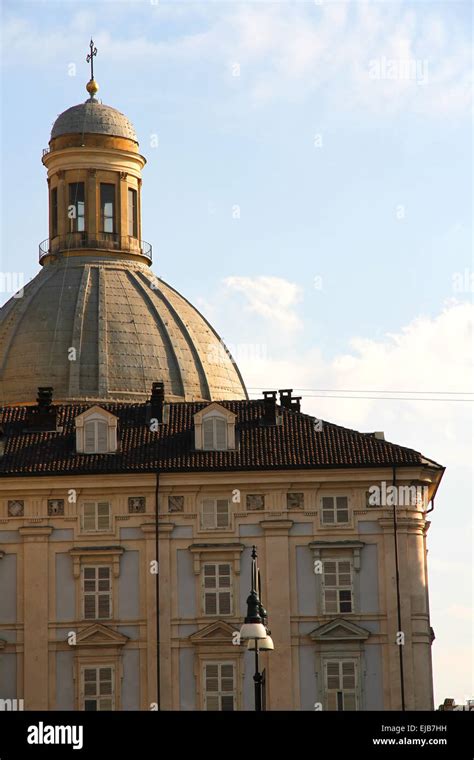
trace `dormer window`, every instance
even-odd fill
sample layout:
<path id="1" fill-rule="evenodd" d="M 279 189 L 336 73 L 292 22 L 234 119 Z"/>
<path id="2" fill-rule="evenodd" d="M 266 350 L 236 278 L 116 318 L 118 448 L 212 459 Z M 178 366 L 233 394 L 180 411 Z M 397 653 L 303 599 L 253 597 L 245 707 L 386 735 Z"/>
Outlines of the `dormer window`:
<path id="1" fill-rule="evenodd" d="M 235 425 L 236 415 L 232 412 L 216 402 L 213 402 L 203 409 L 194 415 L 195 433 L 195 446 L 196 450 L 213 451 L 235 450 Z"/>
<path id="2" fill-rule="evenodd" d="M 94 406 L 77 417 L 75 421 L 76 425 L 76 448 L 78 453 L 93 454 L 114 453 L 117 449 L 117 417 L 98 406 Z"/>
<path id="3" fill-rule="evenodd" d="M 203 420 L 203 448 L 207 450 L 227 450 L 227 424 L 226 420 L 220 417 L 214 416 Z"/>
<path id="4" fill-rule="evenodd" d="M 85 453 L 107 453 L 108 449 L 108 426 L 106 421 L 95 419 L 85 422 L 84 427 L 84 439 L 85 443 L 84 448 Z"/>

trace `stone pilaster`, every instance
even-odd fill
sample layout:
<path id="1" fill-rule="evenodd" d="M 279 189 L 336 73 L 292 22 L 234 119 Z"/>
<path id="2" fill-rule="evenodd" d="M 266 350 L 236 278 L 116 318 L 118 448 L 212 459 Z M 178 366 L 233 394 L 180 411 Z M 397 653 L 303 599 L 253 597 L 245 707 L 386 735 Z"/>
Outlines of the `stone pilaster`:
<path id="1" fill-rule="evenodd" d="M 54 528 L 47 526 L 20 527 L 19 532 L 23 540 L 23 594 L 24 650 L 24 685 L 23 696 L 26 710 L 48 710 L 48 683 L 49 679 L 48 660 L 49 653 L 48 628 L 49 614 L 48 539 Z"/>
<path id="2" fill-rule="evenodd" d="M 275 649 L 262 658 L 267 675 L 267 710 L 294 710 L 294 701 L 292 668 L 290 612 L 291 608 L 290 591 L 290 562 L 289 531 L 293 524 L 292 520 L 278 519 L 262 520 L 260 524 L 265 534 L 264 566 L 262 566 L 263 601 L 269 616 L 269 625 Z"/>

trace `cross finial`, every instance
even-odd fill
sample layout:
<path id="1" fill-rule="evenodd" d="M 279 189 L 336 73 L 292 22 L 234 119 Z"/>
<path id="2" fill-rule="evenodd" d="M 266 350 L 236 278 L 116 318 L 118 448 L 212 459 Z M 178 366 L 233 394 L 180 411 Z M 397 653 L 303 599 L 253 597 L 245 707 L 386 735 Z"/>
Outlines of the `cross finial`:
<path id="1" fill-rule="evenodd" d="M 91 66 L 91 76 L 90 81 L 86 84 L 86 89 L 90 96 L 90 102 L 97 102 L 94 97 L 99 89 L 98 85 L 94 79 L 93 59 L 97 54 L 97 49 L 94 45 L 92 38 L 91 37 L 90 44 L 90 53 L 87 55 L 86 60 Z"/>
<path id="2" fill-rule="evenodd" d="M 91 37 L 90 46 L 90 52 L 87 56 L 86 58 L 86 62 L 90 63 L 91 67 L 91 80 L 95 79 L 94 78 L 93 65 L 93 60 L 94 56 L 97 56 L 97 49 L 94 45 L 92 38 Z"/>

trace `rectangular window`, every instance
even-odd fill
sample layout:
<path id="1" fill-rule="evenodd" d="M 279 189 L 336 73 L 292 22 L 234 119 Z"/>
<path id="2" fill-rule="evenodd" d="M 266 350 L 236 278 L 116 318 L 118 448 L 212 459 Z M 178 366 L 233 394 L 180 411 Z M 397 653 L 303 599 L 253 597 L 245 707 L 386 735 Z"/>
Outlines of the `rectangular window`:
<path id="1" fill-rule="evenodd" d="M 112 600 L 111 577 L 111 568 L 108 566 L 100 565 L 98 566 L 84 566 L 82 570 L 83 580 L 83 607 L 84 619 L 90 620 L 109 619 L 112 617 Z"/>
<path id="2" fill-rule="evenodd" d="M 330 496 L 324 496 L 322 499 L 322 524 L 347 524 L 349 520 L 348 498 L 345 496 L 338 496 L 334 497 Z"/>
<path id="3" fill-rule="evenodd" d="M 205 711 L 233 711 L 236 709 L 235 676 L 235 663 L 214 662 L 204 664 L 204 684 L 205 706 Z"/>
<path id="4" fill-rule="evenodd" d="M 108 427 L 107 422 L 99 420 L 88 420 L 84 426 L 84 449 L 85 453 L 106 453 L 108 450 Z"/>
<path id="5" fill-rule="evenodd" d="M 357 710 L 357 671 L 356 662 L 352 660 L 335 660 L 325 662 L 325 679 L 327 703 L 327 709 L 335 711 L 352 711 Z"/>
<path id="6" fill-rule="evenodd" d="M 129 187 L 128 192 L 128 233 L 130 237 L 138 238 L 137 221 L 137 191 Z"/>
<path id="7" fill-rule="evenodd" d="M 352 569 L 351 562 L 347 560 L 324 560 L 323 565 L 324 603 L 324 612 L 337 614 L 342 613 L 352 613 Z"/>
<path id="8" fill-rule="evenodd" d="M 57 188 L 51 189 L 51 238 L 57 237 L 58 232 L 58 193 Z"/>
<path id="9" fill-rule="evenodd" d="M 227 450 L 227 424 L 226 420 L 218 417 L 211 417 L 203 421 L 203 448 L 206 450 Z"/>
<path id="10" fill-rule="evenodd" d="M 204 499 L 202 503 L 201 516 L 201 528 L 215 530 L 229 528 L 230 523 L 229 506 L 229 501 L 226 499 Z"/>
<path id="11" fill-rule="evenodd" d="M 204 614 L 213 616 L 226 615 L 232 614 L 231 566 L 227 563 L 216 563 L 210 564 L 206 563 L 203 568 L 203 576 Z"/>
<path id="12" fill-rule="evenodd" d="M 81 675 L 81 695 L 82 709 L 86 711 L 109 711 L 114 709 L 114 668 L 110 666 L 100 667 L 83 667 Z"/>
<path id="13" fill-rule="evenodd" d="M 111 528 L 111 521 L 110 504 L 107 502 L 87 502 L 82 505 L 82 530 L 85 532 L 98 532 L 109 531 Z"/>
<path id="14" fill-rule="evenodd" d="M 85 187 L 83 182 L 69 183 L 69 201 L 68 210 L 69 228 L 70 232 L 81 232 L 85 231 Z"/>
<path id="15" fill-rule="evenodd" d="M 101 225 L 101 231 L 105 233 L 114 233 L 115 229 L 115 186 L 112 184 L 107 184 L 101 183 L 100 188 Z"/>

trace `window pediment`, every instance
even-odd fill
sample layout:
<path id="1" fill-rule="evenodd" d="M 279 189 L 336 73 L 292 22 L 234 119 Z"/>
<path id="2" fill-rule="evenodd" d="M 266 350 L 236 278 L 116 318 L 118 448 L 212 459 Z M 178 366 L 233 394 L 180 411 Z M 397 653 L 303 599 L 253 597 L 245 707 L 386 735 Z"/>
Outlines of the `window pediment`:
<path id="1" fill-rule="evenodd" d="M 78 453 L 114 453 L 117 449 L 117 428 L 118 418 L 114 415 L 99 406 L 95 405 L 79 415 L 75 418 L 76 434 L 76 449 Z"/>
<path id="2" fill-rule="evenodd" d="M 78 633 L 76 640 L 76 647 L 121 647 L 125 645 L 129 639 L 129 637 L 102 624 L 98 623 L 90 626 Z"/>
<path id="3" fill-rule="evenodd" d="M 210 624 L 190 635 L 189 639 L 194 644 L 216 645 L 233 643 L 233 634 L 239 630 L 239 629 L 222 620 L 218 620 Z"/>
<path id="4" fill-rule="evenodd" d="M 366 640 L 370 635 L 369 631 L 350 621 L 337 618 L 316 628 L 309 634 L 311 639 L 315 641 L 360 640 L 358 641 Z"/>
<path id="5" fill-rule="evenodd" d="M 216 402 L 213 402 L 194 415 L 195 439 L 195 446 L 196 450 L 231 450 L 235 449 L 235 425 L 236 415 L 232 412 Z"/>

